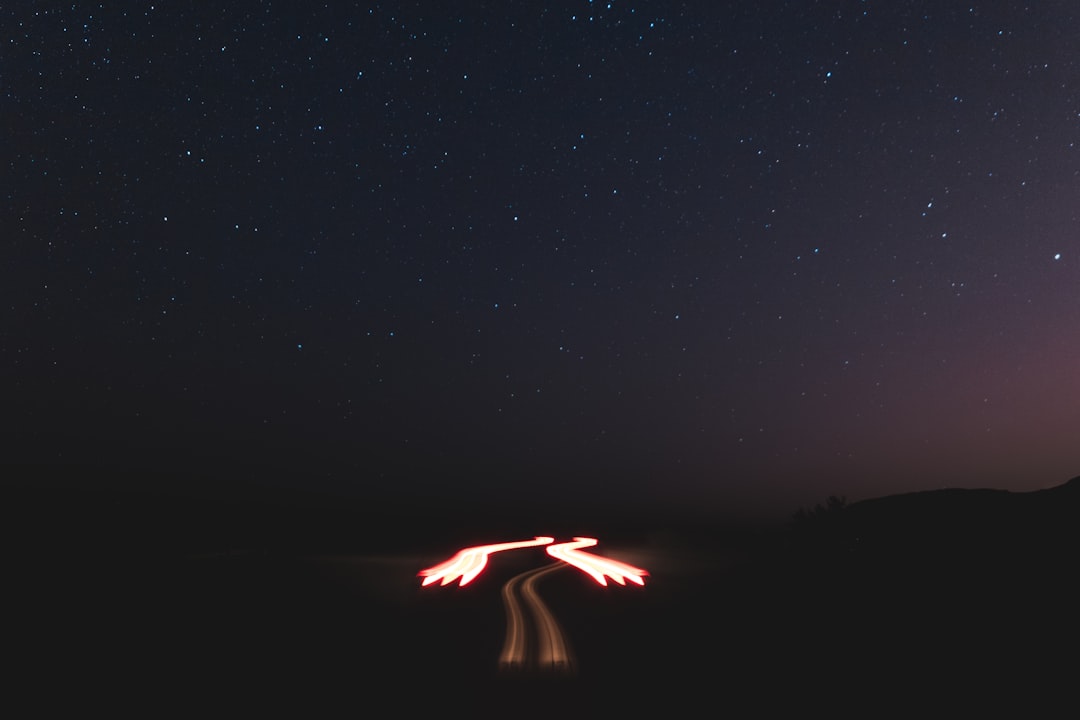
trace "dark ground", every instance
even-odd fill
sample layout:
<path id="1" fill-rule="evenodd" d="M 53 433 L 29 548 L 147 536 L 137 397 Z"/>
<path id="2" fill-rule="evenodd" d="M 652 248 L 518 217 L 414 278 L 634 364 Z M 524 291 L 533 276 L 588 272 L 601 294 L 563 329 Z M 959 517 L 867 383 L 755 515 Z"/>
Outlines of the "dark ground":
<path id="1" fill-rule="evenodd" d="M 901 708 L 934 715 L 1017 702 L 1029 716 L 1068 697 L 1077 669 L 1076 557 L 1080 542 L 1080 480 L 1038 493 L 962 490 L 911 494 L 818 509 L 777 527 L 733 527 L 604 519 L 582 528 L 538 526 L 524 513 L 514 516 L 412 517 L 396 508 L 279 492 L 254 502 L 251 494 L 147 494 L 115 484 L 107 493 L 98 483 L 48 482 L 24 468 L 24 482 L 10 484 L 4 505 L 12 560 L 8 571 L 8 652 L 18 666 L 14 686 L 30 694 L 42 710 L 71 703 L 152 716 L 180 708 L 212 714 L 263 709 L 363 713 L 389 699 L 394 710 L 376 715 L 405 717 L 449 713 L 464 705 L 476 716 L 494 716 L 509 703 L 516 714 L 571 717 L 650 714 L 699 717 L 702 702 L 717 709 L 709 714 L 829 709 L 873 716 Z M 598 535 L 598 551 L 650 569 L 646 588 L 599 587 L 577 572 L 556 573 L 541 588 L 566 632 L 578 661 L 574 677 L 506 676 L 496 670 L 504 623 L 499 590 L 504 579 L 548 559 L 542 550 L 499 556 L 471 587 L 421 588 L 416 572 L 447 557 L 463 545 L 554 533 Z"/>

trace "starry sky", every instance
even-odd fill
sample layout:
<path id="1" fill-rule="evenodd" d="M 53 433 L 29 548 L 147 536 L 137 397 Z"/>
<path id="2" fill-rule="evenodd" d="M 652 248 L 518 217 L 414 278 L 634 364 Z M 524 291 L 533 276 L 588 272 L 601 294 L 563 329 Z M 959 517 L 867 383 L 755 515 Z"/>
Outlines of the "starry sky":
<path id="1" fill-rule="evenodd" d="M 771 508 L 784 513 L 834 494 L 854 499 L 947 486 L 1029 490 L 1063 483 L 1080 467 L 1080 54 L 1080 11 L 1074 2 L 640 2 L 334 2 L 133 0 L 119 3 L 15 3 L 0 12 L 3 177 L 0 353 L 6 462 L 249 473 L 255 480 L 378 497 L 519 503 L 568 491 L 587 501 L 695 508 Z"/>

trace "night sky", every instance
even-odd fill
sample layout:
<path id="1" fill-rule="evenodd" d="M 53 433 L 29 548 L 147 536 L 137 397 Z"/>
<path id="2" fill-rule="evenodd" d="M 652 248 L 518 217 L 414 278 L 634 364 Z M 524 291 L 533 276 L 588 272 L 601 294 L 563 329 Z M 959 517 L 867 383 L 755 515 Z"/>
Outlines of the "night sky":
<path id="1" fill-rule="evenodd" d="M 786 513 L 834 494 L 854 499 L 947 486 L 1028 490 L 1060 484 L 1080 472 L 1080 18 L 1076 2 L 489 2 L 150 2 L 15 3 L 1 11 L 0 361 L 6 463 L 148 470 L 248 476 L 253 482 L 388 499 L 520 502 L 571 491 L 583 502 Z"/>

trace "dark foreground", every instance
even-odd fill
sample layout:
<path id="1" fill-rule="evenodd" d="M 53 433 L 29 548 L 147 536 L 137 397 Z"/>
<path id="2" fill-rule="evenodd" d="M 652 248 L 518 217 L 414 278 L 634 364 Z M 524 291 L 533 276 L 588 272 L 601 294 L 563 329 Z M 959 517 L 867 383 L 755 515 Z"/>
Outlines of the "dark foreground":
<path id="1" fill-rule="evenodd" d="M 880 499 L 812 513 L 782 528 L 636 527 L 622 523 L 594 550 L 650 569 L 646 588 L 601 587 L 576 572 L 557 572 L 539 589 L 573 645 L 574 674 L 501 673 L 497 662 L 505 625 L 499 591 L 504 581 L 526 568 L 551 561 L 541 550 L 493 558 L 489 570 L 468 587 L 421 587 L 416 571 L 446 558 L 463 543 L 506 540 L 503 526 L 440 540 L 435 533 L 393 543 L 379 539 L 392 522 L 360 538 L 332 530 L 344 511 L 270 512 L 260 541 L 241 547 L 217 530 L 238 526 L 243 511 L 179 504 L 182 513 L 148 508 L 146 498 L 65 493 L 70 502 L 22 489 L 8 506 L 16 558 L 9 567 L 8 653 L 19 669 L 9 680 L 42 710 L 70 706 L 153 716 L 176 709 L 214 715 L 279 710 L 409 717 L 468 709 L 475 716 L 642 716 L 699 716 L 702 703 L 715 709 L 706 714 L 826 709 L 876 716 L 898 709 L 936 716 L 1007 704 L 1029 713 L 1068 700 L 1077 668 L 1077 554 L 1080 523 L 1080 481 L 1039 493 L 948 491 Z M 238 512 L 231 527 L 212 512 Z M 205 528 L 179 528 L 179 520 Z M 366 515 L 369 531 L 380 521 Z"/>

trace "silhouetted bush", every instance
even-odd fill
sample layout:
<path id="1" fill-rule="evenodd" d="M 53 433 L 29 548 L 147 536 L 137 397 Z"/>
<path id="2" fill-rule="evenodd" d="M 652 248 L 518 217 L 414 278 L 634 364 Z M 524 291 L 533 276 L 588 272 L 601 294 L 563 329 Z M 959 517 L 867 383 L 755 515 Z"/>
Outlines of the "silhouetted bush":
<path id="1" fill-rule="evenodd" d="M 834 516 L 842 512 L 847 506 L 847 501 L 846 496 L 840 496 L 830 495 L 827 499 L 825 505 L 819 503 L 815 505 L 813 509 L 809 511 L 802 507 L 793 515 L 793 521 L 797 524 L 801 524 L 806 522 Z"/>

